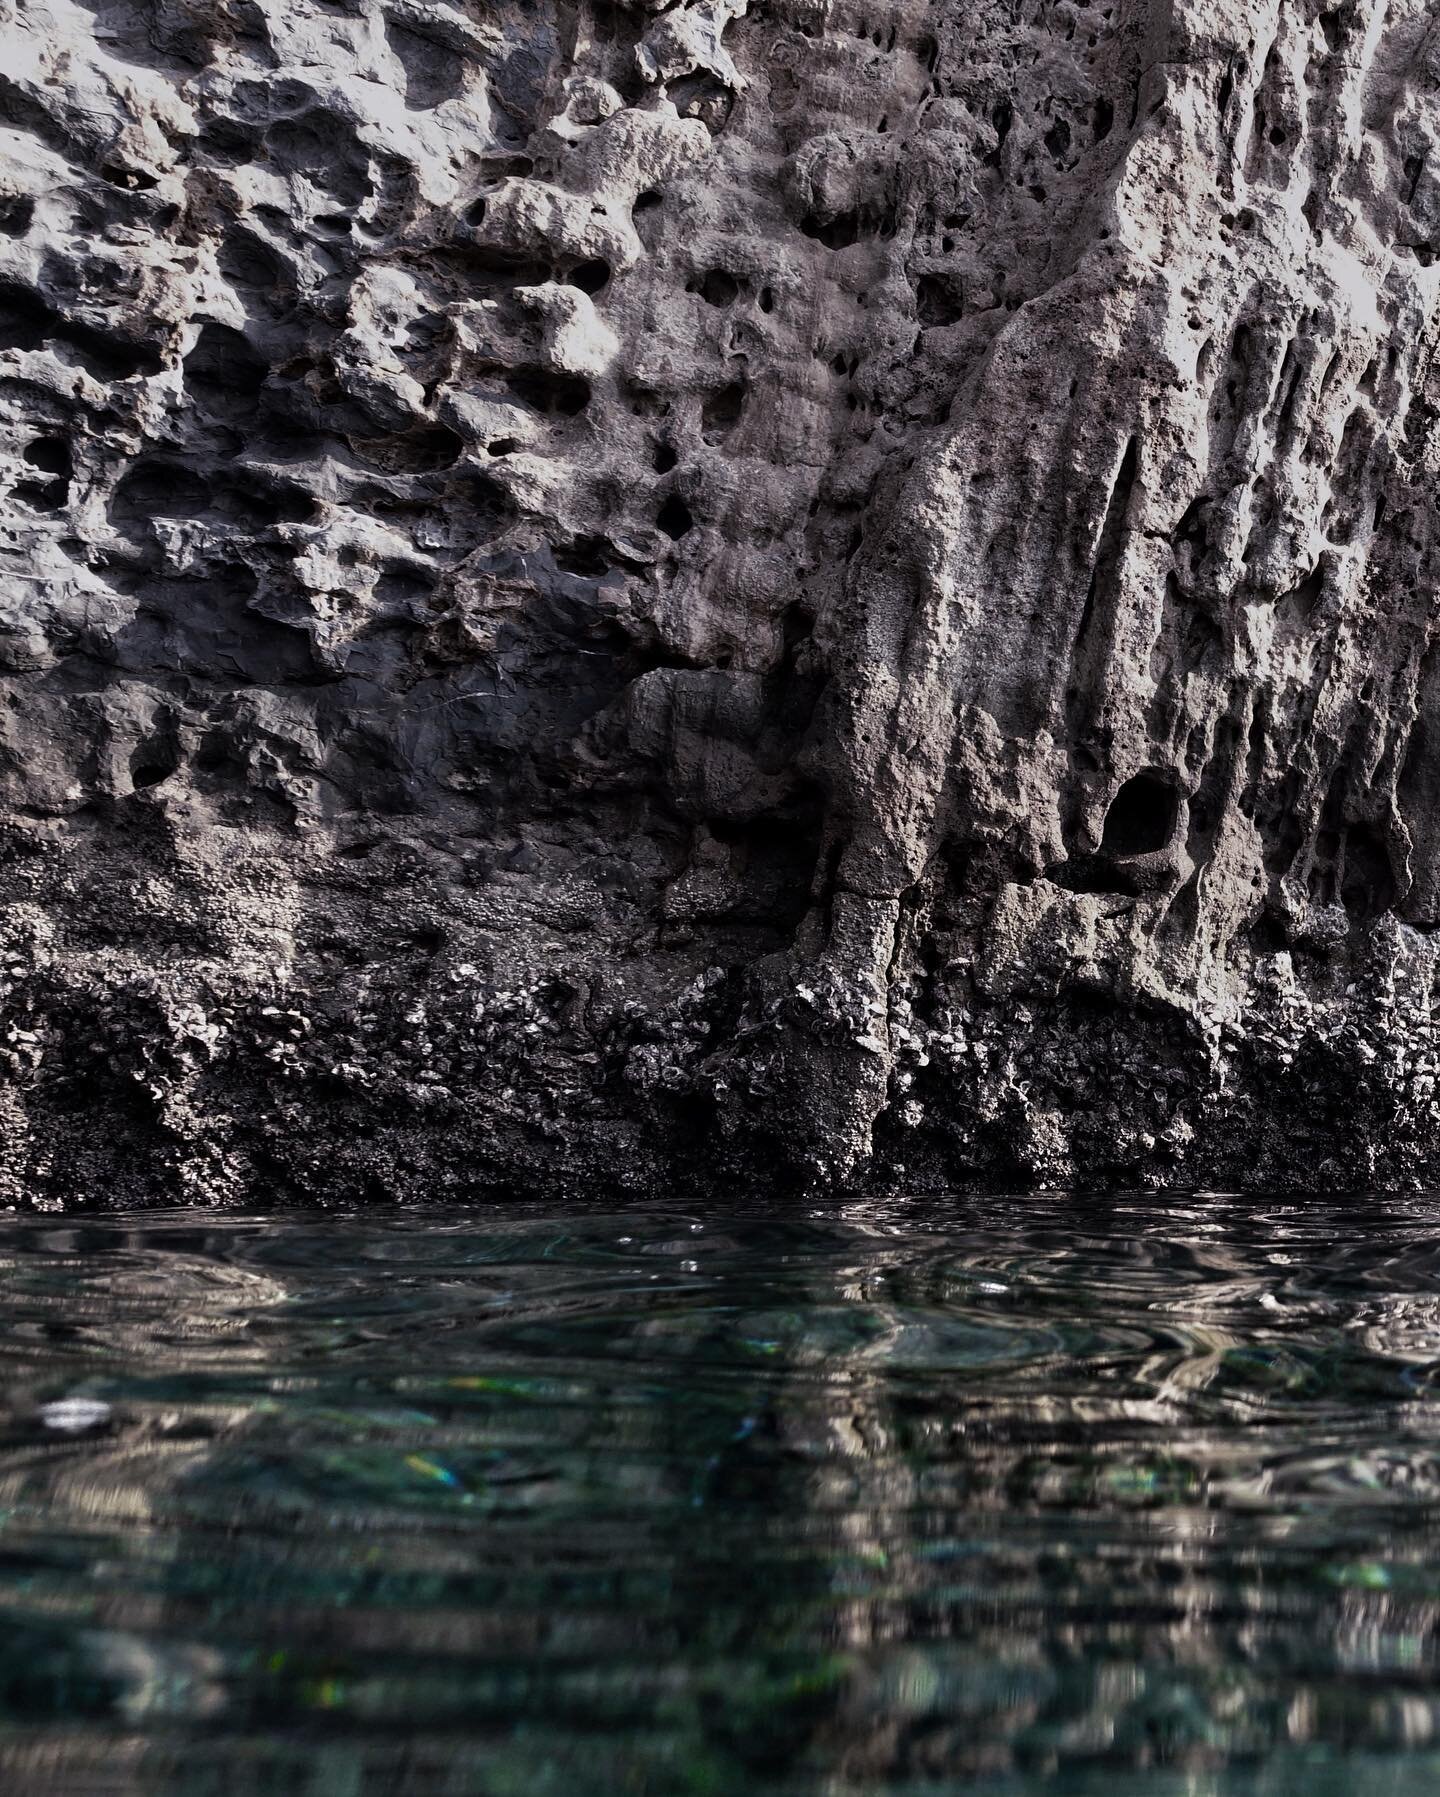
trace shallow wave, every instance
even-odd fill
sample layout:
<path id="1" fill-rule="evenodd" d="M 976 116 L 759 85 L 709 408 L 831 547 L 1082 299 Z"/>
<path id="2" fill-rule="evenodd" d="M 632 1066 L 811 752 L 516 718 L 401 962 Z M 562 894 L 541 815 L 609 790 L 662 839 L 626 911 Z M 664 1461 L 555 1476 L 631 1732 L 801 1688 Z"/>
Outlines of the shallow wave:
<path id="1" fill-rule="evenodd" d="M 5 1397 L 0 1422 L 0 1768 L 20 1789 L 675 1792 L 1143 1791 L 1146 1795 L 1421 1790 L 1433 1772 L 1440 1579 L 1440 1233 L 1429 1201 L 1358 1200 L 1344 1207 L 997 1198 L 979 1203 L 896 1201 L 865 1211 L 490 1209 L 87 1221 L 0 1219 Z"/>

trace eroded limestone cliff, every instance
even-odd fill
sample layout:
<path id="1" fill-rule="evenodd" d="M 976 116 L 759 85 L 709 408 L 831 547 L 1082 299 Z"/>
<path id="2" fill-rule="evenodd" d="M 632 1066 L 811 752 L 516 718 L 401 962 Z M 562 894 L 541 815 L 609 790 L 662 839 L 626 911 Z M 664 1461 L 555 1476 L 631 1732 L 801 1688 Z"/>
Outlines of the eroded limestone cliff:
<path id="1" fill-rule="evenodd" d="M 688 1179 L 1392 1183 L 1436 1171 L 1435 950 L 1440 914 L 1440 662 L 1434 653 L 1440 211 L 1440 22 L 1417 0 L 133 0 L 0 0 L 0 1043 L 4 1197 L 148 1199 Z"/>

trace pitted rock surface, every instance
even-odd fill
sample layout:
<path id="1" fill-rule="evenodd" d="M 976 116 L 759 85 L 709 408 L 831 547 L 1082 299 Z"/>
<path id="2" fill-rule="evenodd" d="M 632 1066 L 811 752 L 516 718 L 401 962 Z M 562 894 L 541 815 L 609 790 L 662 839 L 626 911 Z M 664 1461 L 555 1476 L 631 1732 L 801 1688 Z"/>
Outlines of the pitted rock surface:
<path id="1" fill-rule="evenodd" d="M 1407 1183 L 1437 1174 L 1434 929 L 1440 924 L 1440 662 L 1434 653 L 1440 211 L 1440 29 L 1426 0 L 907 0 L 873 8 L 837 0 L 0 0 L 0 1046 L 4 1200 L 47 1203 L 760 1180 L 776 1184 Z"/>

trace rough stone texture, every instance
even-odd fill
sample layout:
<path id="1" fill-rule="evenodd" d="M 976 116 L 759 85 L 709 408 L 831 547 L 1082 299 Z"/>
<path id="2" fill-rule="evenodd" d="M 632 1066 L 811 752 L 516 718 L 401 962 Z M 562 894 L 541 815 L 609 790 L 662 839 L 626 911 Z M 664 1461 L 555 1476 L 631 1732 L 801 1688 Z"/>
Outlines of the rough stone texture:
<path id="1" fill-rule="evenodd" d="M 0 0 L 0 703 L 3 1196 L 13 1203 L 702 1181 L 1398 1183 L 1430 1176 L 1436 1159 L 1435 929 L 1440 923 L 1440 663 L 1434 652 L 1440 30 L 1425 0 L 904 0 L 870 7 L 833 0 Z"/>

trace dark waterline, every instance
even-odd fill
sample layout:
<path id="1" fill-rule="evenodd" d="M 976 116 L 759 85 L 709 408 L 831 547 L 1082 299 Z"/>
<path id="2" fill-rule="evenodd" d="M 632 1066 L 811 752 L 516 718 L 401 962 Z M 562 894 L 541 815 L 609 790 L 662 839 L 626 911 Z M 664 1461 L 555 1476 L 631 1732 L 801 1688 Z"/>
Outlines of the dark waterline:
<path id="1" fill-rule="evenodd" d="M 1105 1203 L 1051 1197 L 765 1212 L 665 1205 L 624 1211 L 368 1209 L 351 1215 L 0 1217 L 5 1410 L 0 1448 L 0 1786 L 8 1790 L 361 1797 L 405 1791 L 519 1797 L 977 1792 L 1162 1797 L 1413 1797 L 1440 1789 L 1440 1201 L 1359 1197 L 1332 1205 L 1145 1198 Z"/>

